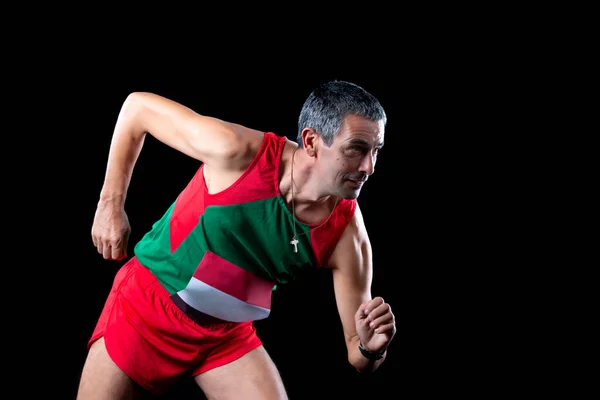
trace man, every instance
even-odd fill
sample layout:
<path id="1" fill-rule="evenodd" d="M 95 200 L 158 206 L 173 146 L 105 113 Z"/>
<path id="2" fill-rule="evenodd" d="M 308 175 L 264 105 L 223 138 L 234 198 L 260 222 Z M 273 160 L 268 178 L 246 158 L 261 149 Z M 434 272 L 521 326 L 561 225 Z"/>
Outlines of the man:
<path id="1" fill-rule="evenodd" d="M 83 369 L 77 399 L 129 399 L 139 387 L 156 394 L 164 393 L 176 379 L 186 374 L 191 375 L 209 399 L 287 399 L 286 392 L 276 367 L 256 334 L 253 322 L 269 316 L 272 290 L 311 269 L 324 267 L 332 270 L 335 296 L 348 350 L 348 361 L 359 371 L 375 371 L 385 359 L 387 347 L 397 331 L 391 307 L 380 297 L 371 298 L 372 266 L 371 246 L 356 198 L 374 169 L 378 153 L 383 146 L 386 115 L 377 99 L 356 84 L 334 80 L 316 88 L 305 101 L 299 117 L 297 143 L 269 132 L 260 131 L 201 115 L 171 100 L 149 93 L 132 93 L 124 102 L 114 130 L 104 182 L 92 229 L 93 244 L 106 260 L 120 260 L 126 257 L 130 226 L 123 206 L 129 182 L 146 133 L 202 163 L 199 170 L 167 211 L 135 247 L 135 254 L 117 273 L 113 286 L 89 343 L 89 353 Z"/>

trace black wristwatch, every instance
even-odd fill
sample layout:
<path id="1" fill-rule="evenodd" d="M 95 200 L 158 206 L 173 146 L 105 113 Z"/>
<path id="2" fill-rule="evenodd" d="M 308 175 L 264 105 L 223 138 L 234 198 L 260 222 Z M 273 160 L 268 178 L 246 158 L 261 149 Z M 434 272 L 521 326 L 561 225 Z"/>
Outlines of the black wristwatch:
<path id="1" fill-rule="evenodd" d="M 377 353 L 371 352 L 365 349 L 362 345 L 363 344 L 359 342 L 359 346 L 358 346 L 361 353 L 364 357 L 370 360 L 377 360 L 382 359 L 384 355 L 386 350 L 384 350 L 381 352 Z"/>

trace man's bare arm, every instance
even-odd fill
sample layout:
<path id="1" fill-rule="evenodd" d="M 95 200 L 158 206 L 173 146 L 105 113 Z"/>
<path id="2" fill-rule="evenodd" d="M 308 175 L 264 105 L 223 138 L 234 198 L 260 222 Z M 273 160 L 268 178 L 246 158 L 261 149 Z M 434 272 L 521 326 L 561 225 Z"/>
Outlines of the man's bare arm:
<path id="1" fill-rule="evenodd" d="M 202 162 L 213 169 L 243 169 L 252 156 L 249 151 L 250 145 L 249 140 L 257 141 L 258 135 L 246 135 L 247 131 L 257 132 L 237 125 L 199 114 L 189 108 L 169 99 L 151 93 L 137 92 L 129 95 L 122 106 L 115 128 L 109 154 L 104 186 L 102 192 L 102 199 L 123 201 L 128 187 L 133 169 L 142 147 L 146 133 L 150 134 L 161 142 L 181 152 Z"/>
<path id="2" fill-rule="evenodd" d="M 129 222 L 124 209 L 125 200 L 134 167 L 142 148 L 146 133 L 150 134 L 163 143 L 204 163 L 204 177 L 207 182 L 212 181 L 215 187 L 224 186 L 236 179 L 252 160 L 262 142 L 263 136 L 261 132 L 202 115 L 172 100 L 151 93 L 137 92 L 129 95 L 123 104 L 116 123 L 110 148 L 105 178 L 92 227 L 92 240 L 99 253 L 106 259 L 120 260 L 127 256 L 128 241 L 130 230 Z"/>
<path id="3" fill-rule="evenodd" d="M 346 229 L 329 261 L 328 265 L 332 270 L 335 294 L 337 306 L 343 327 L 348 354 L 348 361 L 359 371 L 375 371 L 385 358 L 385 352 L 383 358 L 376 360 L 371 360 L 362 355 L 359 349 L 360 339 L 358 331 L 360 325 L 364 331 L 364 326 L 371 322 L 368 315 L 362 315 L 366 305 L 376 305 L 384 304 L 381 298 L 372 299 L 371 291 L 372 275 L 372 249 L 360 209 L 357 204 L 355 216 Z M 386 317 L 385 321 L 390 318 Z"/>

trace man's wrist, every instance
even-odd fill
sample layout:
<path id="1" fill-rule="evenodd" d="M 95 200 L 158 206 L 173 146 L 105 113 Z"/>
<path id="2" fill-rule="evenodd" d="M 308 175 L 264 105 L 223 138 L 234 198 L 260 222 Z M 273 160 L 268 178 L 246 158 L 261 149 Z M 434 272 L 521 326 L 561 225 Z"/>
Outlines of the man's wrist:
<path id="1" fill-rule="evenodd" d="M 125 195 L 122 191 L 116 192 L 106 190 L 102 190 L 100 194 L 100 199 L 99 197 L 98 205 L 105 205 L 103 206 L 110 205 L 121 207 L 125 204 Z"/>
<path id="2" fill-rule="evenodd" d="M 379 360 L 383 358 L 387 349 L 382 350 L 384 351 L 378 352 L 372 352 L 364 348 L 364 347 L 360 341 L 359 342 L 358 346 L 359 350 L 364 357 L 370 360 Z"/>

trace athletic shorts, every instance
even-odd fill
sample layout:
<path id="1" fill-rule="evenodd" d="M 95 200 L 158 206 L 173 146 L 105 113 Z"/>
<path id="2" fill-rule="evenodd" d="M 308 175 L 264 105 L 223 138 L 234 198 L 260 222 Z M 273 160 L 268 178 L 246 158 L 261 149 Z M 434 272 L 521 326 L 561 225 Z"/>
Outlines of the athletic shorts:
<path id="1" fill-rule="evenodd" d="M 133 380 L 152 393 L 162 394 L 183 374 L 194 376 L 234 361 L 262 344 L 258 337 L 252 322 L 237 323 L 227 322 L 203 325 L 191 319 L 172 301 L 170 295 L 149 270 L 140 264 L 136 257 L 132 257 L 117 273 L 110 292 L 88 345 L 88 350 L 94 341 L 103 336 L 108 353 L 114 362 Z"/>

